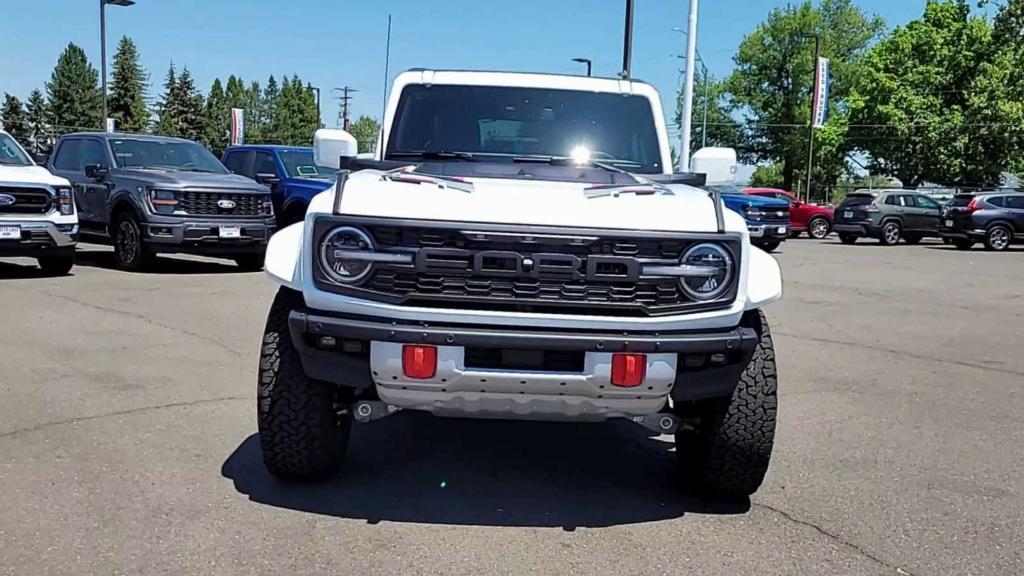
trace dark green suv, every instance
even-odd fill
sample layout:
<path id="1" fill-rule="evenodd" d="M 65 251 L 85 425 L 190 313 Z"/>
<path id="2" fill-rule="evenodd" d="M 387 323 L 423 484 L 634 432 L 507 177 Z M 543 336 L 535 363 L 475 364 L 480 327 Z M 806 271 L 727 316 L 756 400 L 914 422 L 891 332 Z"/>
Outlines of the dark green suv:
<path id="1" fill-rule="evenodd" d="M 884 245 L 895 245 L 902 239 L 909 244 L 915 244 L 925 237 L 939 237 L 940 206 L 938 202 L 922 194 L 906 190 L 881 190 L 871 191 L 861 190 L 851 194 L 836 208 L 833 228 L 843 244 L 854 244 L 860 236 L 878 239 Z"/>

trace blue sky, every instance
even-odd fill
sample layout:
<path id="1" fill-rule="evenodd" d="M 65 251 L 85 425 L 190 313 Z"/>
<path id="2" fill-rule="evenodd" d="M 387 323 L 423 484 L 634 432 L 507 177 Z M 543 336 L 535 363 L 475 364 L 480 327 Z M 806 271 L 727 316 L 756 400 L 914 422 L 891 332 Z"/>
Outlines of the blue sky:
<path id="1" fill-rule="evenodd" d="M 575 73 L 584 69 L 570 59 L 580 56 L 594 59 L 595 74 L 612 76 L 621 68 L 624 0 L 518 0 L 514 2 L 455 0 L 358 0 L 138 0 L 134 7 L 107 7 L 108 51 L 125 33 L 136 41 L 151 79 L 150 97 L 158 96 L 169 62 L 189 67 L 204 93 L 214 78 L 233 74 L 264 83 L 268 76 L 296 73 L 324 91 L 324 120 L 332 126 L 339 107 L 329 96 L 331 88 L 348 85 L 360 90 L 354 101 L 354 113 L 380 116 L 387 14 L 394 14 L 391 73 L 414 67 L 455 68 Z M 43 87 L 61 50 L 71 40 L 84 48 L 97 69 L 100 57 L 97 2 L 93 0 L 35 0 L 17 3 L 17 9 L 5 9 L 0 44 L 0 90 L 25 98 L 33 88 Z M 680 61 L 673 56 L 684 51 L 684 36 L 670 29 L 686 25 L 688 0 L 637 0 L 633 75 L 654 84 L 669 102 L 678 88 Z M 703 0 L 697 45 L 715 76 L 729 73 L 736 45 L 776 6 L 787 4 L 785 0 Z M 882 15 L 892 26 L 921 15 L 926 0 L 860 0 L 864 10 Z"/>

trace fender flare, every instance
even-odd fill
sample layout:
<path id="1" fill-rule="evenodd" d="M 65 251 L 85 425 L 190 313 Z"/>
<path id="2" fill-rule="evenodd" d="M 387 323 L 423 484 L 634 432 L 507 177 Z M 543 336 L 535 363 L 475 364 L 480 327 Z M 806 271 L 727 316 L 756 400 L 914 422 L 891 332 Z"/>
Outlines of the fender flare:
<path id="1" fill-rule="evenodd" d="M 746 310 L 755 310 L 782 298 L 783 290 L 783 284 L 781 267 L 775 258 L 763 251 L 751 249 L 749 253 L 749 261 L 746 290 L 747 296 Z"/>
<path id="2" fill-rule="evenodd" d="M 294 197 L 285 200 L 281 207 L 281 213 L 280 217 L 282 217 L 297 206 L 303 206 L 303 218 L 297 221 L 302 221 L 309 206 L 309 201 L 306 199 L 298 197 Z"/>
<path id="3" fill-rule="evenodd" d="M 275 283 L 292 289 L 302 291 L 302 250 L 304 235 L 305 221 L 300 221 L 278 231 L 271 237 L 267 246 L 264 265 L 265 274 Z"/>
<path id="4" fill-rule="evenodd" d="M 999 225 L 1009 229 L 1011 233 L 1011 237 L 1015 233 L 1013 224 L 1009 221 L 1001 219 L 994 219 L 988 223 L 985 228 L 987 234 L 994 226 Z"/>

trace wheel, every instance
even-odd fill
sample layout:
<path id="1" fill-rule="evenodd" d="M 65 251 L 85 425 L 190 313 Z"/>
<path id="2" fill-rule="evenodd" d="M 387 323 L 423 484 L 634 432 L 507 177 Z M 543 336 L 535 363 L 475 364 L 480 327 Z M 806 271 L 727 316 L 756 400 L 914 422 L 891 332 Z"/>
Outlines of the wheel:
<path id="1" fill-rule="evenodd" d="M 856 243 L 859 238 L 855 235 L 844 233 L 840 233 L 839 236 L 840 242 L 847 245 L 851 245 Z"/>
<path id="2" fill-rule="evenodd" d="M 896 245 L 899 241 L 902 233 L 900 224 L 895 221 L 889 221 L 883 225 L 880 240 L 881 244 L 888 246 Z"/>
<path id="3" fill-rule="evenodd" d="M 233 258 L 237 265 L 242 269 L 246 271 L 259 271 L 263 269 L 264 263 L 265 255 L 261 253 L 251 254 L 240 255 Z"/>
<path id="4" fill-rule="evenodd" d="M 51 276 L 63 276 L 68 274 L 73 267 L 75 262 L 75 255 L 73 251 L 66 255 L 56 255 L 40 256 L 37 260 L 40 267 L 45 274 Z"/>
<path id="5" fill-rule="evenodd" d="M 765 251 L 770 253 L 778 249 L 781 244 L 781 240 L 771 240 L 767 241 L 757 242 L 755 245 Z"/>
<path id="6" fill-rule="evenodd" d="M 280 219 L 280 229 L 302 221 L 305 217 L 307 209 L 306 204 L 296 203 L 291 205 L 285 210 Z"/>
<path id="7" fill-rule="evenodd" d="M 696 414 L 700 421 L 695 430 L 679 431 L 675 436 L 677 457 L 682 480 L 687 487 L 712 495 L 733 498 L 750 496 L 759 488 L 768 469 L 774 440 L 777 406 L 777 379 L 773 344 L 764 312 L 756 312 L 756 327 L 760 340 L 731 397 L 704 401 L 699 404 Z"/>
<path id="8" fill-rule="evenodd" d="M 816 217 L 811 220 L 808 225 L 808 233 L 811 238 L 819 240 L 826 238 L 831 233 L 831 225 L 825 217 Z"/>
<path id="9" fill-rule="evenodd" d="M 264 463 L 271 474 L 282 479 L 313 480 L 324 477 L 334 471 L 342 461 L 348 443 L 351 420 L 348 415 L 340 416 L 335 405 L 340 396 L 337 388 L 330 384 L 310 379 L 304 374 L 298 353 L 293 346 L 288 326 L 289 311 L 302 304 L 301 293 L 281 287 L 272 304 L 264 333 L 260 358 L 257 405 L 259 434 Z"/>
<path id="10" fill-rule="evenodd" d="M 994 251 L 1004 251 L 1010 247 L 1012 236 L 1012 232 L 1008 227 L 1002 224 L 997 224 L 989 228 L 984 241 L 986 249 Z"/>
<path id="11" fill-rule="evenodd" d="M 952 239 L 951 242 L 957 250 L 961 250 L 965 251 L 967 250 L 971 250 L 974 244 L 974 241 L 967 239 Z"/>
<path id="12" fill-rule="evenodd" d="M 111 231 L 114 249 L 115 264 L 120 269 L 130 271 L 138 271 L 144 269 L 152 258 L 147 248 L 143 243 L 141 229 L 137 217 L 129 211 L 125 211 L 118 214 L 115 218 Z"/>
<path id="13" fill-rule="evenodd" d="M 909 245 L 915 245 L 920 244 L 923 238 L 921 236 L 913 235 L 904 235 L 904 241 Z"/>

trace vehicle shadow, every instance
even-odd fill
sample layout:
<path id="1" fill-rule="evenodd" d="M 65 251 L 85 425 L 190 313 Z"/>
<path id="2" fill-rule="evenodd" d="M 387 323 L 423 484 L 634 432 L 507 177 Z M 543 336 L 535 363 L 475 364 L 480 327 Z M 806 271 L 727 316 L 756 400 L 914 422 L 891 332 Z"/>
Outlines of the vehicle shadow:
<path id="1" fill-rule="evenodd" d="M 233 274 L 248 273 L 229 261 L 202 260 L 176 257 L 172 255 L 159 255 L 154 259 L 149 268 L 140 272 L 142 274 L 178 274 L 182 275 L 195 274 Z M 79 248 L 76 254 L 76 266 L 81 266 L 111 270 L 119 270 L 115 264 L 114 256 L 112 250 L 94 249 L 85 249 Z"/>
<path id="2" fill-rule="evenodd" d="M 222 467 L 223 476 L 232 480 L 236 489 L 254 502 L 288 509 L 377 523 L 382 521 L 460 525 L 535 527 L 559 527 L 571 531 L 578 527 L 602 527 L 678 518 L 689 512 L 712 514 L 740 514 L 749 511 L 751 501 L 711 502 L 685 494 L 678 488 L 672 444 L 627 421 L 598 424 L 575 424 L 447 419 L 420 413 L 403 413 L 369 425 L 354 425 L 345 466 L 334 477 L 317 484 L 283 482 L 272 478 L 263 465 L 257 433 L 249 437 L 227 458 Z"/>
<path id="3" fill-rule="evenodd" d="M 59 276 L 45 273 L 35 264 L 23 264 L 12 262 L 0 262 L 0 280 L 19 280 L 42 279 L 58 279 L 64 277 L 69 277 L 74 275 L 74 271 L 64 276 Z"/>

